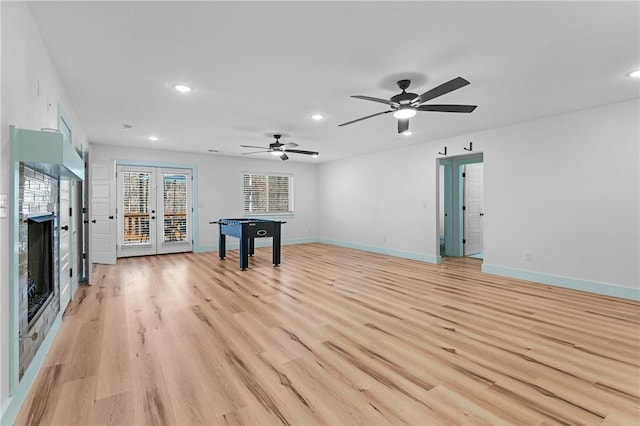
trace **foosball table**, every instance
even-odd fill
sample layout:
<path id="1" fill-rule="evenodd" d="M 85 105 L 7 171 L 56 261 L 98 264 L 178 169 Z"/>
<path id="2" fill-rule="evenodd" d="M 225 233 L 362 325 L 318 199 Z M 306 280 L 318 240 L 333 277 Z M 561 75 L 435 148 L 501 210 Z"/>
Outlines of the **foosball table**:
<path id="1" fill-rule="evenodd" d="M 219 247 L 218 254 L 220 259 L 225 259 L 226 255 L 226 236 L 232 236 L 238 238 L 240 242 L 240 252 L 239 257 L 240 269 L 244 271 L 248 268 L 249 262 L 249 257 L 254 255 L 255 243 L 255 238 L 272 238 L 272 262 L 274 266 L 278 266 L 281 262 L 281 224 L 286 222 L 261 219 L 245 218 L 239 219 L 220 219 L 209 223 L 214 224 L 218 224 L 219 232 Z"/>

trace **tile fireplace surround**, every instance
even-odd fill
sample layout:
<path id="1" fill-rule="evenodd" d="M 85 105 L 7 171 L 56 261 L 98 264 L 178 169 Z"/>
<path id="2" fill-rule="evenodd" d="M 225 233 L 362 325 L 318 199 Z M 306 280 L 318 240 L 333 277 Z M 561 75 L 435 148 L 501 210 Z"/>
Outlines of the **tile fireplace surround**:
<path id="1" fill-rule="evenodd" d="M 19 174 L 18 248 L 19 262 L 18 270 L 19 326 L 19 377 L 21 378 L 29 365 L 50 329 L 59 311 L 59 300 L 58 205 L 59 191 L 58 180 L 20 163 Z M 56 216 L 53 222 L 53 295 L 35 316 L 30 324 L 28 317 L 28 291 L 29 281 L 28 277 L 29 245 L 28 218 L 52 213 Z"/>

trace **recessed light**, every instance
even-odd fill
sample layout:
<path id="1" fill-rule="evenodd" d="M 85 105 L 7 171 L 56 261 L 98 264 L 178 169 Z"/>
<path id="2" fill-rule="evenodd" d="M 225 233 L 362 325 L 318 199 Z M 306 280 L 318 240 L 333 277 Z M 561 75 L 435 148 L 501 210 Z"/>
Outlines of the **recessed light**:
<path id="1" fill-rule="evenodd" d="M 405 131 L 401 133 L 405 136 L 410 136 L 412 135 L 412 131 L 408 130 Z"/>
<path id="2" fill-rule="evenodd" d="M 159 137 L 154 135 L 152 135 L 148 137 L 149 140 L 154 141 L 158 141 L 159 139 Z"/>
<path id="3" fill-rule="evenodd" d="M 324 115 L 319 113 L 314 113 L 316 114 L 311 115 L 311 118 L 316 121 L 319 121 L 324 119 Z"/>
<path id="4" fill-rule="evenodd" d="M 193 89 L 189 86 L 184 84 L 174 84 L 173 87 L 176 90 L 182 93 L 187 93 L 191 91 Z"/>
<path id="5" fill-rule="evenodd" d="M 626 74 L 626 76 L 630 77 L 639 78 L 640 78 L 640 69 L 636 69 Z"/>

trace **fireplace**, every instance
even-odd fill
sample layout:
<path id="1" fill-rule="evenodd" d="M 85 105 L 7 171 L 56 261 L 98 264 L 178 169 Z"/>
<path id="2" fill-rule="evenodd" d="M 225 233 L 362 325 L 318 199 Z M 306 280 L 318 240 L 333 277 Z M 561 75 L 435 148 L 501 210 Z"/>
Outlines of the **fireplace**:
<path id="1" fill-rule="evenodd" d="M 55 271 L 54 266 L 54 215 L 47 214 L 28 218 L 28 255 L 27 278 L 27 290 L 28 312 L 27 316 L 28 324 L 31 325 L 35 319 L 51 299 L 54 292 L 54 275 Z"/>
<path id="2" fill-rule="evenodd" d="M 14 216 L 12 239 L 15 243 L 9 259 L 15 276 L 15 283 L 11 283 L 11 313 L 2 317 L 11 317 L 11 347 L 8 352 L 12 357 L 17 353 L 17 372 L 18 380 L 22 380 L 33 361 L 37 360 L 43 344 L 60 323 L 61 280 L 67 285 L 69 276 L 61 277 L 60 262 L 60 252 L 64 254 L 64 263 L 68 262 L 72 242 L 65 239 L 61 247 L 60 226 L 61 181 L 84 179 L 84 162 L 69 139 L 70 135 L 55 131 L 41 131 L 22 129 L 12 125 L 10 129 L 10 156 L 16 160 L 12 165 L 15 169 L 11 174 L 12 200 L 18 201 L 11 206 Z M 65 181 L 65 207 L 64 216 L 67 216 L 66 196 L 67 186 Z M 65 124 L 60 114 L 60 122 Z"/>
<path id="3" fill-rule="evenodd" d="M 59 191 L 58 179 L 20 162 L 19 178 L 18 233 L 18 302 L 19 340 L 18 344 L 19 362 L 19 378 L 21 378 L 37 352 L 52 326 L 59 312 L 59 268 L 58 215 L 59 209 L 58 205 Z"/>

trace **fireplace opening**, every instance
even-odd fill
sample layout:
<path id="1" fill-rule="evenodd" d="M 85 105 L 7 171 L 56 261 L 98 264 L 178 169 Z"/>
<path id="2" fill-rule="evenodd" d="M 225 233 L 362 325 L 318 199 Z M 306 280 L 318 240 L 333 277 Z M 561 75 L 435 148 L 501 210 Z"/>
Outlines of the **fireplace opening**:
<path id="1" fill-rule="evenodd" d="M 27 283 L 28 311 L 28 323 L 30 324 L 49 302 L 54 291 L 54 215 L 49 214 L 40 216 L 32 217 L 28 219 L 28 265 L 27 270 L 28 274 Z"/>

